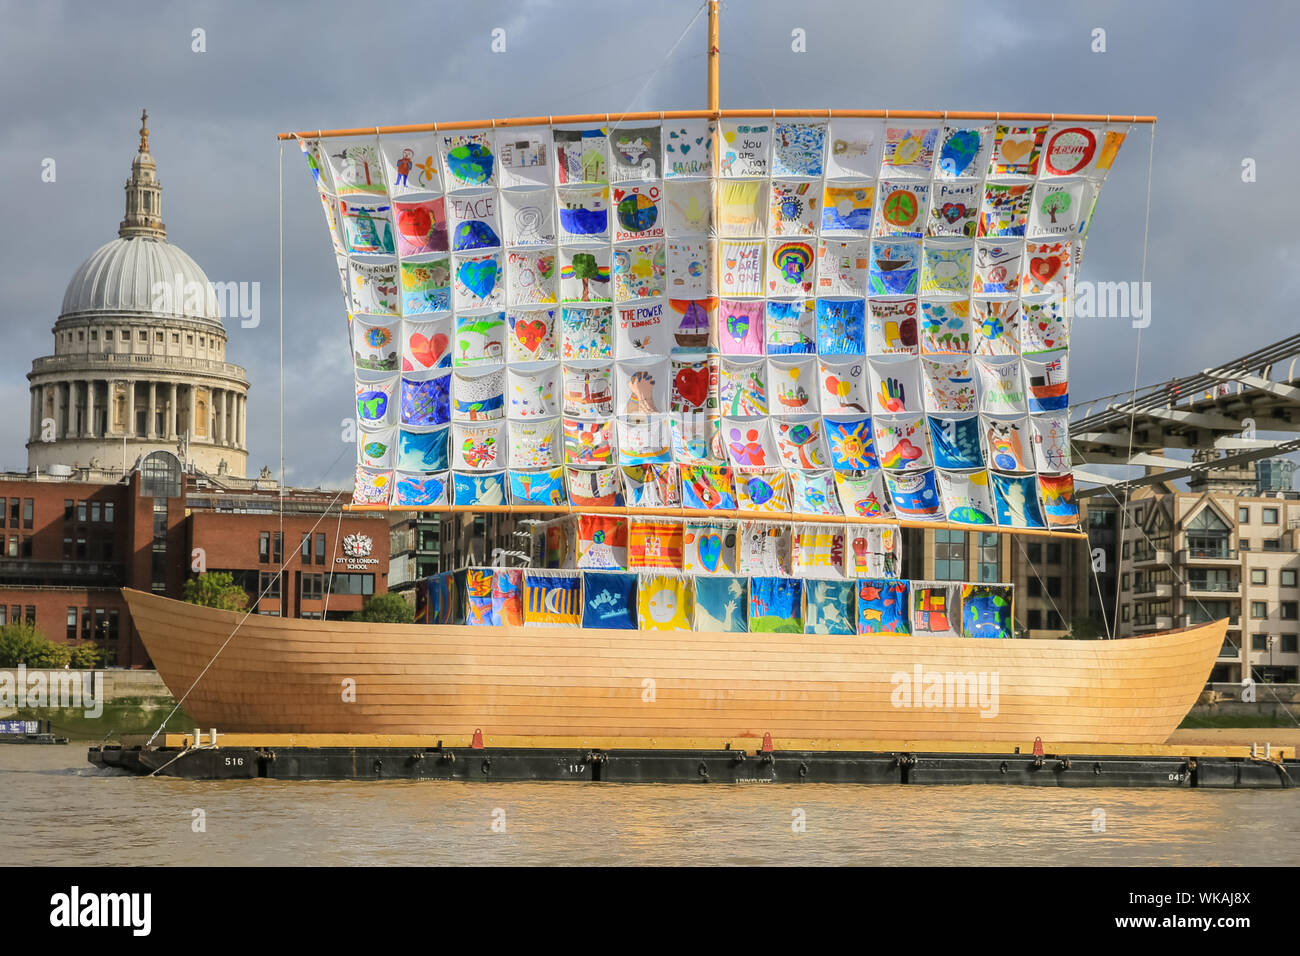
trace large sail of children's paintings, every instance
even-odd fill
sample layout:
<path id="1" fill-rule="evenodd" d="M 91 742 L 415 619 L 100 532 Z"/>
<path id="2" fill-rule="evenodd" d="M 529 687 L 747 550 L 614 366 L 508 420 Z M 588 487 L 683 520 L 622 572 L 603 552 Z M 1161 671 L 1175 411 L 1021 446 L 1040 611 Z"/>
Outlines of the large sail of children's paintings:
<path id="1" fill-rule="evenodd" d="M 755 513 L 936 519 L 973 526 L 1066 529 L 1077 526 L 1067 421 L 1070 329 L 1074 288 L 1092 212 L 1128 126 L 1100 123 L 745 117 L 498 128 L 301 140 L 326 214 L 343 290 L 359 427 L 354 502 L 402 508 L 451 504 L 664 504 Z"/>

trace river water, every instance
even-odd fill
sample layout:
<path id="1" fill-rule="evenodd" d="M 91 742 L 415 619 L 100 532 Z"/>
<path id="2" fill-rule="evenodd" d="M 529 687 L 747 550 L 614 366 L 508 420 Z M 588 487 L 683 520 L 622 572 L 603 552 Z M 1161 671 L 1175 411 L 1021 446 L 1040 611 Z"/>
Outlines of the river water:
<path id="1" fill-rule="evenodd" d="M 1300 862 L 1300 791 L 1084 790 L 1021 787 L 798 785 L 758 786 L 542 783 L 193 781 L 134 777 L 89 766 L 84 743 L 65 746 L 0 745 L 0 863 L 15 865 L 367 865 L 837 864 L 1188 865 L 1295 865 Z"/>

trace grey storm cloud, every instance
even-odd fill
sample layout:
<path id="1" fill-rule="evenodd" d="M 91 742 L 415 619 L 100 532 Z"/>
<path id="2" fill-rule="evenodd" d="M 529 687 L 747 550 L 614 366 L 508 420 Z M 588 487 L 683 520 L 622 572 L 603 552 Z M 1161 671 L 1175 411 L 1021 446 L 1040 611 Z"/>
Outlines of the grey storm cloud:
<path id="1" fill-rule="evenodd" d="M 586 3 L 540 0 L 364 6 L 353 3 L 175 2 L 30 3 L 0 2 L 0 75 L 5 121 L 0 127 L 0 175 L 7 188 L 0 252 L 4 348 L 0 355 L 0 395 L 12 412 L 0 419 L 0 467 L 24 469 L 30 362 L 52 351 L 51 331 L 67 281 L 80 261 L 116 234 L 141 108 L 147 107 L 169 239 L 191 254 L 214 281 L 261 282 L 261 324 L 251 329 L 228 320 L 229 359 L 248 368 L 250 469 L 278 466 L 282 447 L 291 483 L 338 486 L 350 481 L 352 449 L 341 441 L 341 422 L 352 410 L 350 360 L 333 259 L 314 189 L 296 146 L 275 142 L 277 131 L 567 113 L 703 107 L 705 26 L 694 0 Z M 1205 367 L 1295 332 L 1296 239 L 1285 230 L 1281 201 L 1300 134 L 1293 121 L 1300 69 L 1293 47 L 1300 11 L 1284 3 L 1190 4 L 1179 2 L 1017 4 L 920 0 L 887 10 L 861 2 L 733 0 L 723 6 L 721 103 L 727 107 L 903 108 L 1158 114 L 1153 153 L 1146 129 L 1132 134 L 1101 198 L 1081 277 L 1097 281 L 1137 281 L 1145 265 L 1154 305 L 1151 325 L 1142 331 L 1119 319 L 1079 320 L 1073 339 L 1071 392 L 1076 399 L 1130 388 L 1140 336 L 1140 382 L 1156 382 Z M 493 29 L 506 30 L 506 53 L 491 52 Z M 1244 158 L 1256 161 L 1257 183 L 1241 181 Z M 1145 232 L 1149 154 L 1153 156 L 1149 233 Z M 40 181 L 45 158 L 57 161 L 57 181 Z M 806 54 L 791 51 L 794 29 L 805 31 Z M 1106 52 L 1092 52 L 1095 29 L 1106 30 Z M 193 30 L 204 30 L 206 52 L 192 51 Z"/>

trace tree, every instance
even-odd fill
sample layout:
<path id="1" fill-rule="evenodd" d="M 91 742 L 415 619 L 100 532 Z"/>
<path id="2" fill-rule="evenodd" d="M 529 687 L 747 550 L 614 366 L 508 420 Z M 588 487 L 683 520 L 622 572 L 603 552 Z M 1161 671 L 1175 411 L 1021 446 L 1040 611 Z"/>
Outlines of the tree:
<path id="1" fill-rule="evenodd" d="M 249 597 L 242 587 L 235 583 L 232 574 L 225 572 L 206 572 L 184 582 L 184 600 L 198 605 L 233 611 L 242 611 L 246 609 Z"/>
<path id="2" fill-rule="evenodd" d="M 598 264 L 594 255 L 589 253 L 578 253 L 573 256 L 572 263 L 572 269 L 575 278 L 580 278 L 583 283 L 582 301 L 589 301 L 589 284 L 591 280 L 601 281 Z"/>
<path id="3" fill-rule="evenodd" d="M 16 667 L 19 663 L 33 669 L 60 669 L 69 664 L 72 655 L 68 647 L 50 642 L 30 624 L 23 622 L 19 622 L 0 627 L 0 667 Z"/>
<path id="4" fill-rule="evenodd" d="M 1105 634 L 1099 624 L 1089 616 L 1077 616 L 1071 619 L 1068 632 L 1064 635 L 1064 639 L 1085 640 L 1103 638 Z"/>
<path id="5" fill-rule="evenodd" d="M 1072 203 L 1069 193 L 1063 190 L 1058 190 L 1047 195 L 1042 202 L 1041 211 L 1050 215 L 1050 223 L 1056 223 L 1056 213 L 1068 210 Z"/>
<path id="6" fill-rule="evenodd" d="M 100 666 L 107 657 L 107 652 L 104 648 L 89 644 L 84 644 L 70 649 L 70 666 L 75 669 L 93 669 Z"/>
<path id="7" fill-rule="evenodd" d="M 414 619 L 414 609 L 400 594 L 388 593 L 371 596 L 366 602 L 362 610 L 355 613 L 351 619 L 355 622 L 394 623 L 412 623 Z"/>

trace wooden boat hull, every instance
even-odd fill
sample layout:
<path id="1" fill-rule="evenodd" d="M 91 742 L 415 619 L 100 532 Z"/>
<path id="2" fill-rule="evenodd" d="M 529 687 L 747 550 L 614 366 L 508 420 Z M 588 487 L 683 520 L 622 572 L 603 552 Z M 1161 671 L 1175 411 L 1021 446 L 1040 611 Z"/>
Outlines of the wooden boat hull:
<path id="1" fill-rule="evenodd" d="M 240 615 L 129 590 L 124 591 L 136 628 L 167 686 L 201 727 L 243 733 L 470 735 L 477 729 L 496 737 L 728 739 L 739 736 L 828 741 L 1067 741 L 1140 744 L 1164 742 L 1196 701 L 1223 642 L 1227 620 L 1125 640 L 978 640 L 958 638 L 847 636 L 365 624 Z"/>

